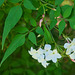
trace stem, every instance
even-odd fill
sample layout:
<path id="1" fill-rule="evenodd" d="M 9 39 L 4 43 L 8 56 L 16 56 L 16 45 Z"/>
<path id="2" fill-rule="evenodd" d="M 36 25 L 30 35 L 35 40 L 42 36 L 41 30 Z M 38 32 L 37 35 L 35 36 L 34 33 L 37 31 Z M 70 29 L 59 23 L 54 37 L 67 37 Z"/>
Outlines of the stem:
<path id="1" fill-rule="evenodd" d="M 55 6 L 46 2 L 42 0 L 41 1 L 41 2 L 51 6 L 54 8 L 55 8 Z"/>

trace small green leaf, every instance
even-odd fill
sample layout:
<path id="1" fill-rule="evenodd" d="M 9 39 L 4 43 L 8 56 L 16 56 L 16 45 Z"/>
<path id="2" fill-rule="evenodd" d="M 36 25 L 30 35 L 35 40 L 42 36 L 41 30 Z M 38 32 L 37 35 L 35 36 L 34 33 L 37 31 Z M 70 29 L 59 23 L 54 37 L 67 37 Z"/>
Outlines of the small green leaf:
<path id="1" fill-rule="evenodd" d="M 55 18 L 55 11 L 54 10 L 50 10 L 49 16 L 51 21 L 52 20 Z"/>
<path id="2" fill-rule="evenodd" d="M 55 13 L 55 17 L 56 17 L 60 16 L 60 12 L 61 12 L 59 5 L 56 9 Z"/>
<path id="3" fill-rule="evenodd" d="M 34 18 L 30 18 L 30 22 L 33 27 L 37 26 L 36 20 Z"/>
<path id="4" fill-rule="evenodd" d="M 51 32 L 50 33 L 44 25 L 44 33 L 45 41 L 48 43 L 53 43 L 53 41 L 52 37 Z"/>
<path id="5" fill-rule="evenodd" d="M 33 5 L 30 0 L 24 0 L 24 7 L 28 9 L 35 10 L 37 9 L 33 6 Z"/>
<path id="6" fill-rule="evenodd" d="M 25 42 L 25 35 L 19 34 L 15 36 L 8 48 L 5 53 L 3 58 L 1 62 L 1 65 L 7 58 L 7 57 L 11 55 L 16 49 L 17 48 L 20 46 L 22 46 Z"/>
<path id="7" fill-rule="evenodd" d="M 22 15 L 22 8 L 20 6 L 16 6 L 11 8 L 7 17 L 5 21 L 4 31 L 3 31 L 2 44 L 2 48 L 3 50 L 4 43 L 6 38 L 10 31 L 17 23 L 20 19 Z"/>
<path id="8" fill-rule="evenodd" d="M 36 37 L 34 33 L 32 32 L 30 32 L 28 38 L 33 44 L 37 45 L 36 41 Z"/>
<path id="9" fill-rule="evenodd" d="M 64 29 L 66 24 L 64 20 L 62 20 L 59 24 L 59 37 L 61 35 Z"/>
<path id="10" fill-rule="evenodd" d="M 41 27 L 37 27 L 36 32 L 39 34 L 44 35 L 43 29 Z"/>
<path id="11" fill-rule="evenodd" d="M 55 5 L 59 5 L 65 0 L 55 0 Z"/>
<path id="12" fill-rule="evenodd" d="M 13 3 L 17 3 L 23 0 L 8 0 L 9 2 Z"/>
<path id="13" fill-rule="evenodd" d="M 50 30 L 56 25 L 57 21 L 56 19 L 55 19 L 51 21 L 50 26 Z"/>
<path id="14" fill-rule="evenodd" d="M 66 18 L 70 16 L 72 11 L 73 6 L 71 6 L 67 8 L 63 14 L 63 17 Z"/>
<path id="15" fill-rule="evenodd" d="M 19 26 L 15 28 L 14 27 L 14 31 L 20 33 L 25 33 L 29 31 L 26 27 Z"/>
<path id="16" fill-rule="evenodd" d="M 72 29 L 75 29 L 75 16 L 74 16 L 69 19 L 70 25 Z"/>
<path id="17" fill-rule="evenodd" d="M 0 6 L 3 4 L 4 0 L 0 0 Z"/>

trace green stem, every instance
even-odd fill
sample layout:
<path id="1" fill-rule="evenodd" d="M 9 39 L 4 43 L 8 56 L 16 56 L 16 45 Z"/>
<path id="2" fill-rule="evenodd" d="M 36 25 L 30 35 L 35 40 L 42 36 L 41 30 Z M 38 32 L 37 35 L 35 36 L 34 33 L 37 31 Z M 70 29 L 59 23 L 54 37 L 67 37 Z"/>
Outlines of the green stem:
<path id="1" fill-rule="evenodd" d="M 41 1 L 41 2 L 51 6 L 51 7 L 55 8 L 55 6 L 42 0 Z"/>

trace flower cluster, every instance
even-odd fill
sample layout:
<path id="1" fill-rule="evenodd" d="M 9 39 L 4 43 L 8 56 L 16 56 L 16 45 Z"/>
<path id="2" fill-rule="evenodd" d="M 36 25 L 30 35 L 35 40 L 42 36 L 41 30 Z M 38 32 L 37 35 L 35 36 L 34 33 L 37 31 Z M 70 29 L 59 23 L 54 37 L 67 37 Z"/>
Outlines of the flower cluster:
<path id="1" fill-rule="evenodd" d="M 67 49 L 66 52 L 67 55 L 69 55 L 72 61 L 75 62 L 74 59 L 75 61 L 75 38 L 70 42 L 72 43 L 69 42 L 64 44 L 64 48 Z"/>
<path id="2" fill-rule="evenodd" d="M 38 60 L 38 62 L 42 64 L 45 68 L 50 64 L 46 62 L 52 60 L 55 64 L 57 62 L 57 58 L 61 58 L 61 56 L 57 51 L 57 49 L 54 49 L 52 52 L 51 47 L 51 45 L 47 44 L 46 43 L 44 49 L 40 48 L 37 50 L 36 50 L 31 47 L 31 49 L 32 50 L 28 51 L 30 55 L 32 55 L 33 58 L 37 60 Z"/>

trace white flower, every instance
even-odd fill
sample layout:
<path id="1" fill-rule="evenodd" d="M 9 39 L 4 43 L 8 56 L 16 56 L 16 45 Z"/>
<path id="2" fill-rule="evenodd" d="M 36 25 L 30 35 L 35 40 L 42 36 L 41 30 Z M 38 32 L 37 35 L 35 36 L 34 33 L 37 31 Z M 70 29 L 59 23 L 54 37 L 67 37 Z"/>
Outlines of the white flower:
<path id="1" fill-rule="evenodd" d="M 75 37 L 72 42 L 71 40 L 71 43 L 66 43 L 64 44 L 64 48 L 67 49 L 66 52 L 67 55 L 69 55 L 73 52 L 75 51 Z"/>
<path id="2" fill-rule="evenodd" d="M 44 55 L 40 55 L 38 59 L 38 62 L 42 64 L 45 68 L 50 64 L 48 63 L 47 62 L 44 58 Z"/>
<path id="3" fill-rule="evenodd" d="M 34 55 L 36 52 L 35 48 L 34 50 L 33 47 L 31 47 L 30 51 L 28 51 L 30 55 Z"/>
<path id="4" fill-rule="evenodd" d="M 48 50 L 47 51 L 51 49 L 51 45 L 47 44 L 45 44 L 44 50 Z"/>
<path id="5" fill-rule="evenodd" d="M 51 51 L 46 52 L 45 57 L 46 55 L 46 59 L 47 61 L 52 60 L 55 64 L 57 62 L 57 58 L 61 58 L 61 56 L 57 51 L 57 49 L 52 50 L 54 51 L 49 50 Z"/>
<path id="6" fill-rule="evenodd" d="M 75 52 L 69 55 L 71 59 L 74 59 L 75 61 Z"/>

